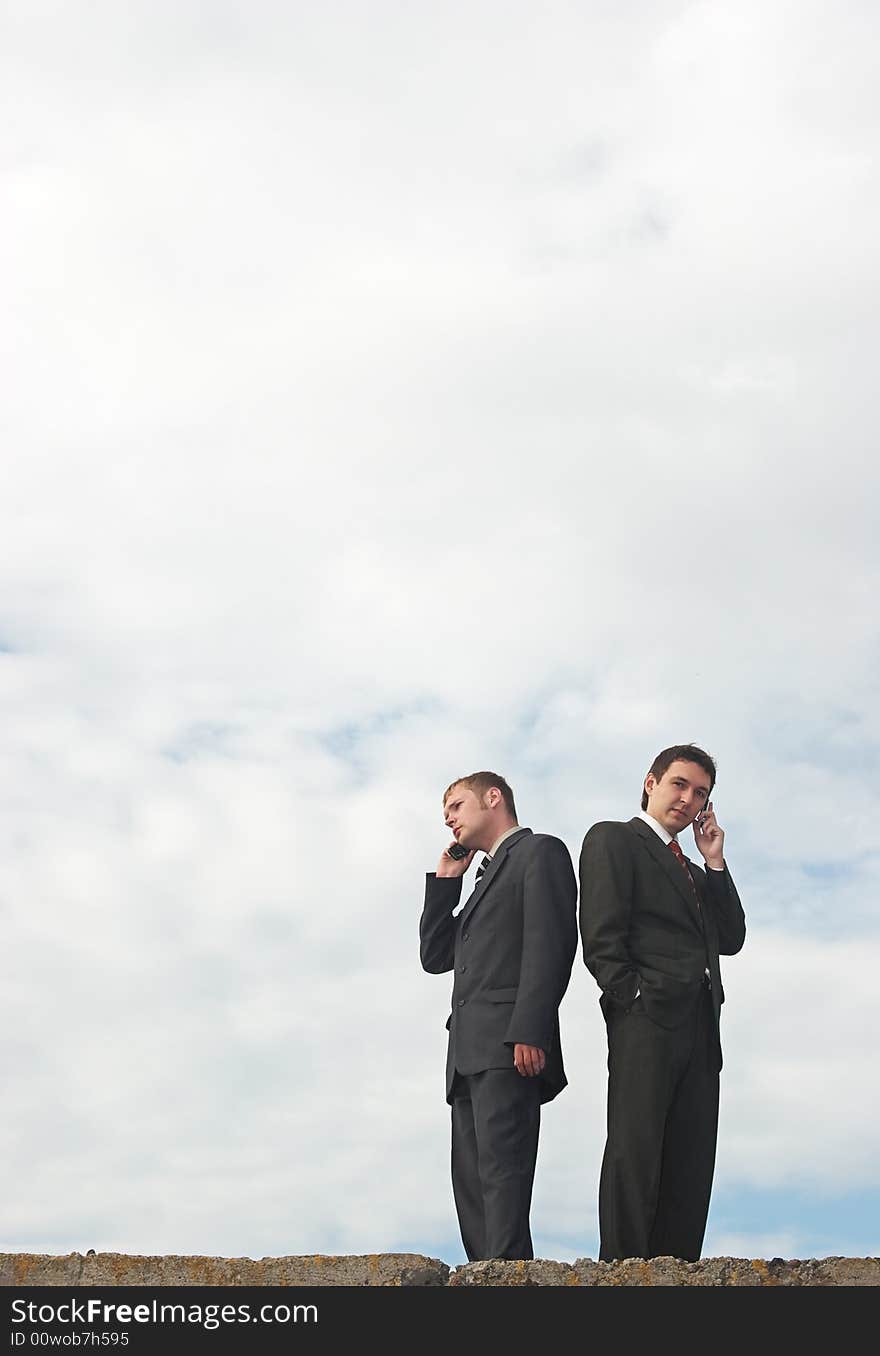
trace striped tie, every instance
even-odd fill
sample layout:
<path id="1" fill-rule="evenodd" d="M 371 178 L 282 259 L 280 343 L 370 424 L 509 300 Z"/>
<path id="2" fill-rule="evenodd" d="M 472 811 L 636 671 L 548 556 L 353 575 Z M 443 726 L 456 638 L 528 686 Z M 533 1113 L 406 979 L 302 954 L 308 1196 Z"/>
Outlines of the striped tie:
<path id="1" fill-rule="evenodd" d="M 475 878 L 475 888 L 479 885 L 482 877 L 486 869 L 492 860 L 489 855 L 484 855 L 477 870 Z"/>
<path id="2" fill-rule="evenodd" d="M 696 887 L 685 857 L 681 848 L 676 840 L 672 839 L 668 846 L 684 871 L 695 898 L 698 909 L 701 907 L 699 898 Z"/>

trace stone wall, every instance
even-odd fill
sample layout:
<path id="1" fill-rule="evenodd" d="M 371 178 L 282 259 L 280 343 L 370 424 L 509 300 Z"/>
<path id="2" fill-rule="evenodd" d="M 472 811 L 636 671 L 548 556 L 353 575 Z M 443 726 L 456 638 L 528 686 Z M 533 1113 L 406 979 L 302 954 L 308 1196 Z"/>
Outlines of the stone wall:
<path id="1" fill-rule="evenodd" d="M 61 1255 L 14 1253 L 0 1254 L 0 1286 L 349 1286 L 678 1286 L 701 1287 L 811 1286 L 880 1286 L 880 1258 L 829 1258 L 808 1260 L 708 1258 L 692 1264 L 666 1258 L 603 1263 L 584 1258 L 568 1264 L 550 1260 L 478 1262 L 451 1268 L 440 1260 L 418 1254 L 324 1255 L 288 1256 L 258 1259 L 199 1256 L 148 1256 L 92 1252 Z"/>

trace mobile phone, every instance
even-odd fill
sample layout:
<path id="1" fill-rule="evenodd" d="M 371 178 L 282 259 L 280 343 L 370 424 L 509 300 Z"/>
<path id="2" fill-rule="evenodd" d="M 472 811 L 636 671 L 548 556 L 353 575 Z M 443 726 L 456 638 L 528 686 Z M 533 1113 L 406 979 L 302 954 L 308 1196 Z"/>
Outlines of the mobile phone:
<path id="1" fill-rule="evenodd" d="M 446 850 L 447 855 L 454 860 L 461 860 L 468 856 L 469 851 L 460 844 L 454 841 Z"/>

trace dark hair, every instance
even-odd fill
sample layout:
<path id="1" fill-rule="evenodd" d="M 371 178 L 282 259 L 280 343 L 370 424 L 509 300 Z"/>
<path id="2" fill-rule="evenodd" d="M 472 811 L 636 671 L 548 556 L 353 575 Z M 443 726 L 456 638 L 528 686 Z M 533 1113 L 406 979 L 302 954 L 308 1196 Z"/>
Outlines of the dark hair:
<path id="1" fill-rule="evenodd" d="M 674 761 L 687 761 L 699 765 L 710 777 L 710 795 L 715 783 L 717 768 L 714 760 L 707 752 L 692 743 L 672 746 L 661 751 L 655 758 L 647 775 L 653 775 L 658 782 Z M 648 805 L 648 796 L 643 784 L 641 809 L 646 810 Z"/>
<path id="2" fill-rule="evenodd" d="M 443 806 L 452 791 L 456 786 L 464 786 L 472 790 L 481 798 L 490 788 L 495 787 L 501 792 L 505 807 L 513 821 L 517 819 L 512 790 L 504 778 L 498 774 L 488 771 L 480 771 L 457 779 L 451 783 L 444 793 L 443 798 Z"/>

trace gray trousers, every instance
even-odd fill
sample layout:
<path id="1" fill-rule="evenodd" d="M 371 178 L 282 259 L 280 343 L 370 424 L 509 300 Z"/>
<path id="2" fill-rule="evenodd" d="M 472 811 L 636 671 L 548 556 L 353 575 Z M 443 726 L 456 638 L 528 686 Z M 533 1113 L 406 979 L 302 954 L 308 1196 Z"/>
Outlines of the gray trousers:
<path id="1" fill-rule="evenodd" d="M 469 1261 L 494 1258 L 533 1259 L 529 1219 L 540 1123 L 540 1079 L 521 1076 L 512 1065 L 509 1069 L 490 1069 L 468 1076 L 457 1074 L 453 1089 L 451 1163 L 453 1192 L 463 1244 Z"/>

